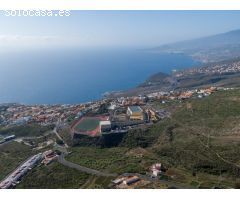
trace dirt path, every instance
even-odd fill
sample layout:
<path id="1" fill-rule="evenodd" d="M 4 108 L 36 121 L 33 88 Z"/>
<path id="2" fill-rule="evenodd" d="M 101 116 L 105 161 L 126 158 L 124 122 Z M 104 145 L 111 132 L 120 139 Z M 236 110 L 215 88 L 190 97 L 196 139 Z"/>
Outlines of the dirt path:
<path id="1" fill-rule="evenodd" d="M 213 154 L 215 154 L 218 158 L 224 162 L 233 166 L 239 169 L 240 169 L 240 166 L 228 160 L 227 160 L 220 155 L 216 152 L 212 150 L 209 146 L 205 144 L 200 140 L 199 139 L 200 143 L 201 144 Z"/>

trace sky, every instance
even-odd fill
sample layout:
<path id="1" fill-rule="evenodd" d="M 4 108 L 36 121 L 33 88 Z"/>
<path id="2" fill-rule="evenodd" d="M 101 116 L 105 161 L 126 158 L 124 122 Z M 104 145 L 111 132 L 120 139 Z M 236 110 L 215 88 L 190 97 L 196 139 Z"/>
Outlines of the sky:
<path id="1" fill-rule="evenodd" d="M 5 17 L 2 10 L 0 13 L 0 49 L 5 50 L 10 49 L 63 47 L 76 46 L 85 48 L 98 47 L 153 47 L 173 42 L 197 38 L 238 29 L 240 29 L 240 11 L 72 11 L 69 17 L 17 17 Z"/>

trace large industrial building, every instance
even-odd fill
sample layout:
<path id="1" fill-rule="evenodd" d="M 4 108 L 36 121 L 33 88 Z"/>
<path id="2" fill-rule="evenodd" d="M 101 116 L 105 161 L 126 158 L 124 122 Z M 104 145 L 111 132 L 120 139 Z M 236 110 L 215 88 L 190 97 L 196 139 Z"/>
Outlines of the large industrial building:
<path id="1" fill-rule="evenodd" d="M 144 118 L 143 111 L 141 107 L 137 106 L 129 106 L 127 109 L 127 113 L 129 116 L 131 120 L 143 120 Z"/>

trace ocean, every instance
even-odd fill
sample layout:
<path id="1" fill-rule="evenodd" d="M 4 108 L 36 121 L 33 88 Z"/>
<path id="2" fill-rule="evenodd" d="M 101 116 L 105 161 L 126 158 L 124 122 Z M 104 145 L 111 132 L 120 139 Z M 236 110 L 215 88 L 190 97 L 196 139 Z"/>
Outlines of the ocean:
<path id="1" fill-rule="evenodd" d="M 146 80 L 151 75 L 158 72 L 172 73 L 173 68 L 177 70 L 199 65 L 200 64 L 184 54 L 163 54 L 134 50 L 89 50 L 67 49 L 65 50 L 52 50 L 32 51 L 4 53 L 0 53 L 0 103 L 10 103 L 41 104 L 55 104 L 59 103 L 66 104 L 81 103 L 99 99 L 106 92 L 124 90 L 135 87 Z"/>

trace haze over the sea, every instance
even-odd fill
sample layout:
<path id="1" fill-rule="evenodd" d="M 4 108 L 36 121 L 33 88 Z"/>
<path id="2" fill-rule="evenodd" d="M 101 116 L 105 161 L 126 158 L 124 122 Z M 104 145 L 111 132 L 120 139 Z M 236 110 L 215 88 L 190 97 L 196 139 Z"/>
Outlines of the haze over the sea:
<path id="1" fill-rule="evenodd" d="M 197 64 L 192 59 L 184 55 L 168 54 L 159 54 L 141 51 L 136 49 L 147 49 L 170 43 L 226 32 L 230 30 L 239 29 L 240 25 L 240 11 L 71 11 L 71 15 L 67 17 L 7 17 L 0 14 L 0 102 L 41 103 L 77 103 L 99 99 L 104 92 L 122 90 L 135 87 L 151 75 L 158 72 L 170 73 L 172 69 L 180 69 L 189 67 Z"/>
<path id="2" fill-rule="evenodd" d="M 38 103 L 46 104 L 65 103 L 77 103 L 95 100 L 101 98 L 104 92 L 111 91 L 123 90 L 134 87 L 143 82 L 149 76 L 160 71 L 170 74 L 172 69 L 179 69 L 189 67 L 197 63 L 190 58 L 180 54 L 160 54 L 138 51 L 106 51 L 102 52 L 98 51 L 83 51 L 76 49 L 65 51 L 66 50 L 51 51 L 42 51 L 19 53 L 14 54 L 14 59 L 10 59 L 7 55 L 0 56 L 0 61 L 1 65 L 0 72 L 0 102 L 13 102 L 33 104 Z"/>

